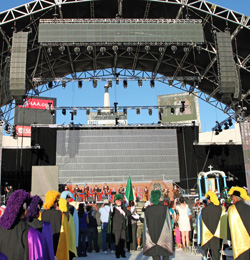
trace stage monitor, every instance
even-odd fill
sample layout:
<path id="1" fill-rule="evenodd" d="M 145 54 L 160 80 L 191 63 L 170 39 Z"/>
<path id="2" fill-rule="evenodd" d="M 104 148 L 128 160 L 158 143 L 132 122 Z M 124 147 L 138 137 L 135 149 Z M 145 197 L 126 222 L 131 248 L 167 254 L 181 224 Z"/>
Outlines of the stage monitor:
<path id="1" fill-rule="evenodd" d="M 182 44 L 203 43 L 204 41 L 203 30 L 201 20 L 169 19 L 87 19 L 40 19 L 38 41 L 41 45 L 88 45 L 111 45 L 116 43 L 133 45 L 144 44 L 165 45 L 166 43 L 173 44 Z"/>
<path id="2" fill-rule="evenodd" d="M 178 148 L 177 145 L 177 134 L 176 129 L 140 128 L 141 129 L 134 128 L 114 129 L 110 128 L 104 129 L 99 128 L 95 129 L 81 129 L 77 130 L 61 129 L 57 130 L 56 164 L 59 168 L 59 183 L 76 183 L 117 182 L 127 180 L 128 176 L 134 181 L 169 180 L 176 182 L 180 181 Z"/>

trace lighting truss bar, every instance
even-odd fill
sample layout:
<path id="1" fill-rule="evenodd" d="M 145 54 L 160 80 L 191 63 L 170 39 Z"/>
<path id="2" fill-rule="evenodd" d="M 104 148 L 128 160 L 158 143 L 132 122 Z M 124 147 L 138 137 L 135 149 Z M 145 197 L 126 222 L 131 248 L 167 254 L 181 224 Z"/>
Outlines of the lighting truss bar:
<path id="1" fill-rule="evenodd" d="M 46 84 L 46 83 L 54 81 L 55 82 L 65 82 L 67 83 L 71 81 L 80 81 L 89 82 L 93 80 L 102 81 L 116 81 L 117 79 L 117 77 L 101 77 L 91 76 L 93 77 L 77 78 L 78 79 L 72 78 L 40 78 L 42 77 L 33 78 L 33 82 L 35 83 L 42 84 Z M 155 77 L 154 80 L 157 81 L 164 81 L 168 80 L 177 81 L 181 81 L 185 80 L 190 81 L 200 80 L 200 77 L 198 76 L 179 76 L 173 77 L 169 76 L 164 76 L 160 77 Z M 136 76 L 125 76 L 127 77 L 122 76 L 118 78 L 121 80 L 133 81 L 137 81 L 139 79 L 143 81 L 151 81 L 152 79 L 152 77 L 142 76 L 144 77 Z"/>

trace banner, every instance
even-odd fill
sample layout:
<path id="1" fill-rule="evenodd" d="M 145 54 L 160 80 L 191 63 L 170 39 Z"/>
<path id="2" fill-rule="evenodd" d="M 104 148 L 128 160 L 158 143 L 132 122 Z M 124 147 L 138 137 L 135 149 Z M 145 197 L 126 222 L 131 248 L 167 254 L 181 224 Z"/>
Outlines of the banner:
<path id="1" fill-rule="evenodd" d="M 248 122 L 240 122 L 240 127 L 242 140 L 243 154 L 244 158 L 245 170 L 246 178 L 247 188 L 250 189 L 250 123 Z"/>

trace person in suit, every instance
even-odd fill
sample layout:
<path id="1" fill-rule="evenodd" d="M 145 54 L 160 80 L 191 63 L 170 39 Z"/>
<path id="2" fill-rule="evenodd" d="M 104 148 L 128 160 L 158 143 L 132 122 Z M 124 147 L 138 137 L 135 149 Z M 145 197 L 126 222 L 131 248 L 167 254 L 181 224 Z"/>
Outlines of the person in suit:
<path id="1" fill-rule="evenodd" d="M 121 257 L 125 258 L 126 257 L 125 253 L 126 239 L 126 232 L 127 226 L 126 224 L 128 215 L 129 216 L 131 216 L 131 212 L 123 205 L 122 200 L 123 202 L 123 197 L 120 193 L 116 194 L 114 198 L 115 202 L 115 206 L 113 207 L 112 205 L 110 214 L 111 216 L 111 220 L 112 226 L 111 228 L 114 235 L 115 245 L 115 250 L 116 258 L 120 258 Z"/>

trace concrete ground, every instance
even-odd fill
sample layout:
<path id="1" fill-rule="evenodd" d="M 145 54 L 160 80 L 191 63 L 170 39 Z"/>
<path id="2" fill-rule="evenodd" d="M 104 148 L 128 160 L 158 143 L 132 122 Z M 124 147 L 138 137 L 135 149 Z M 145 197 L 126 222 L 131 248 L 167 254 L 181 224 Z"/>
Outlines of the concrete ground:
<path id="1" fill-rule="evenodd" d="M 198 251 L 196 254 L 191 252 L 185 252 L 181 249 L 179 249 L 175 251 L 173 256 L 169 258 L 171 259 L 169 260 L 200 260 L 202 259 L 202 255 L 201 252 Z M 93 250 L 93 253 L 86 253 L 89 255 L 86 257 L 80 257 L 73 259 L 76 260 L 92 259 L 95 260 L 105 260 L 116 259 L 116 258 L 115 254 L 109 254 L 105 255 L 100 252 L 101 253 L 95 253 Z M 127 258 L 119 258 L 122 260 L 122 259 L 133 260 L 147 260 L 152 259 L 152 257 L 148 257 L 143 255 L 142 251 L 136 251 L 134 252 L 126 253 Z"/>

